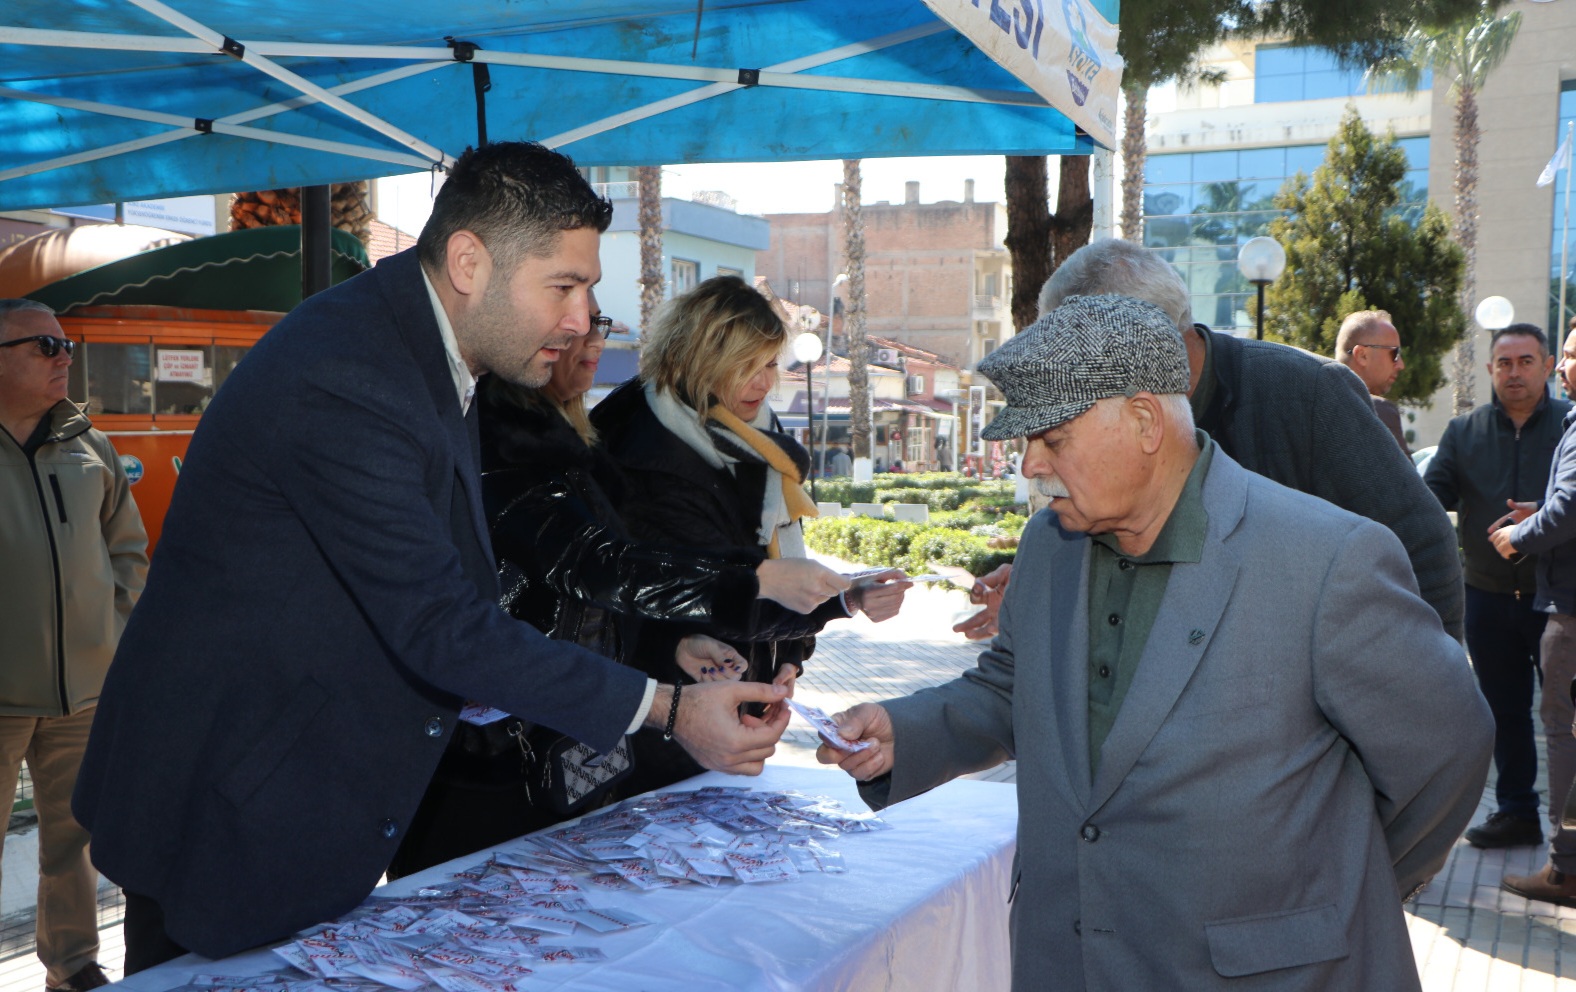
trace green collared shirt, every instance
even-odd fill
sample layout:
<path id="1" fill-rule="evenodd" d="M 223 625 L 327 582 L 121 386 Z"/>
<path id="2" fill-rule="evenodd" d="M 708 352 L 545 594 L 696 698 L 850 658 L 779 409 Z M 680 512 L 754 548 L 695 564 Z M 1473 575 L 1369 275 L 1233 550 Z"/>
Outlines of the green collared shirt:
<path id="1" fill-rule="evenodd" d="M 1174 563 L 1197 563 L 1201 558 L 1208 521 L 1202 490 L 1216 444 L 1202 431 L 1195 432 L 1200 452 L 1175 505 L 1151 548 L 1139 557 L 1123 554 L 1113 534 L 1094 535 L 1091 542 L 1089 580 L 1088 713 L 1091 777 L 1098 768 L 1101 748 L 1117 717 L 1161 603 Z"/>

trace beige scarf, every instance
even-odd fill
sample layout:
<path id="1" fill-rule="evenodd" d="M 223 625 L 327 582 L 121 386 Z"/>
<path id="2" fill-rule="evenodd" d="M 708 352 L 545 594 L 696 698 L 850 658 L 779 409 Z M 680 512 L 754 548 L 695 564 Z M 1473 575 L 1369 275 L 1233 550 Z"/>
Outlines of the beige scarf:
<path id="1" fill-rule="evenodd" d="M 711 408 L 709 416 L 734 434 L 765 460 L 780 476 L 784 503 L 790 523 L 803 518 L 818 517 L 818 508 L 802 487 L 803 482 L 796 464 L 776 443 L 723 407 L 719 405 Z M 778 535 L 774 532 L 768 547 L 768 557 L 773 558 L 781 557 Z"/>

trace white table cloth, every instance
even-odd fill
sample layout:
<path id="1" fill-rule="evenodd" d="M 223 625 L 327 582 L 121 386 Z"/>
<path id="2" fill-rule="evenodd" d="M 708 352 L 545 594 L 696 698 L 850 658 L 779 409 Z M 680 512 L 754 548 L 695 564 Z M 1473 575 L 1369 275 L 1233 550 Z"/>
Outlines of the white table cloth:
<path id="1" fill-rule="evenodd" d="M 592 906 L 629 908 L 656 923 L 621 932 L 544 938 L 544 943 L 598 947 L 609 956 L 605 962 L 540 966 L 525 982 L 528 989 L 572 989 L 592 992 L 737 992 L 741 990 L 972 990 L 984 992 L 1009 989 L 1008 896 L 1017 814 L 1015 788 L 1010 784 L 959 780 L 881 812 L 892 830 L 844 835 L 835 842 L 849 870 L 844 874 L 804 874 L 794 881 L 708 888 L 688 885 L 647 892 L 617 891 L 591 893 Z M 839 799 L 848 809 L 865 810 L 852 780 L 839 770 L 769 766 L 759 779 L 709 773 L 675 786 L 676 790 L 713 785 L 746 786 L 762 790 L 792 789 Z M 124 979 L 117 987 L 135 992 L 164 992 L 200 974 L 246 975 L 279 970 L 284 962 L 264 949 L 216 962 L 190 955 Z M 485 851 L 383 886 L 378 894 L 400 896 L 486 858 Z"/>

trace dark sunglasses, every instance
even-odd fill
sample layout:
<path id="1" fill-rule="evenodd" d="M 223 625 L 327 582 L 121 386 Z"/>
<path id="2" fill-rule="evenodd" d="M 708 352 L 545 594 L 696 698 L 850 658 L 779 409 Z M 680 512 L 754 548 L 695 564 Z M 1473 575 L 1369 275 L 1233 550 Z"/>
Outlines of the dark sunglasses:
<path id="1" fill-rule="evenodd" d="M 0 347 L 11 347 L 30 342 L 36 343 L 41 354 L 47 358 L 55 358 L 63 348 L 68 357 L 73 356 L 76 348 L 76 343 L 71 339 L 49 335 L 34 335 L 0 342 Z"/>
<path id="2" fill-rule="evenodd" d="M 610 316 L 605 316 L 599 315 L 591 317 L 591 329 L 604 336 L 610 333 L 614 322 Z"/>

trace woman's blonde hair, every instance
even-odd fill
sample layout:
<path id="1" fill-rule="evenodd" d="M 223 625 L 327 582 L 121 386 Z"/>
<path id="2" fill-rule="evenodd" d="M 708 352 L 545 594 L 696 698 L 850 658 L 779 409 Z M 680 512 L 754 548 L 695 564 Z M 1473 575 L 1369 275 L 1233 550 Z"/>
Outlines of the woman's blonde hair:
<path id="1" fill-rule="evenodd" d="M 523 410 L 544 407 L 556 410 L 572 427 L 587 446 L 595 446 L 598 435 L 589 418 L 583 395 L 578 395 L 566 402 L 558 399 L 545 388 L 535 388 L 522 386 L 493 375 L 483 380 L 482 388 L 487 391 L 489 398 L 496 401 L 501 405 Z"/>
<path id="2" fill-rule="evenodd" d="M 671 391 L 705 418 L 713 404 L 736 391 L 782 350 L 788 337 L 786 328 L 765 297 L 736 276 L 719 276 L 702 282 L 692 291 L 673 299 L 658 310 L 641 346 L 640 377 L 660 389 Z"/>

